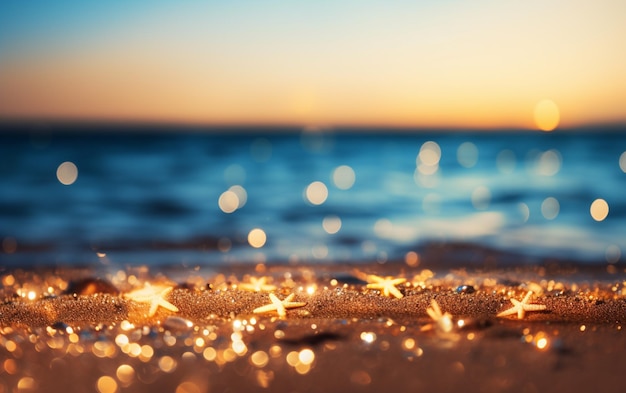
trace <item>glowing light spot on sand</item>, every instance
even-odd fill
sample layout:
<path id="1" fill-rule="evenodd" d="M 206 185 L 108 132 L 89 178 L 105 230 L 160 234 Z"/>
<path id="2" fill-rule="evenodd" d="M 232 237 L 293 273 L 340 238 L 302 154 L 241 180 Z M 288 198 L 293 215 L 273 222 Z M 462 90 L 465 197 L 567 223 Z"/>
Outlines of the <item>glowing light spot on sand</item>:
<path id="1" fill-rule="evenodd" d="M 553 197 L 548 197 L 542 202 L 541 207 L 541 211 L 544 218 L 548 220 L 552 220 L 556 218 L 560 211 L 560 205 L 557 199 Z"/>
<path id="2" fill-rule="evenodd" d="M 621 256 L 621 252 L 620 248 L 616 245 L 611 245 L 606 248 L 605 252 L 605 256 L 606 260 L 609 264 L 614 264 L 618 262 L 619 262 Z"/>
<path id="3" fill-rule="evenodd" d="M 58 166 L 56 173 L 57 178 L 60 183 L 64 185 L 70 185 L 74 183 L 77 179 L 78 175 L 78 169 L 76 165 L 72 162 L 64 162 Z"/>
<path id="4" fill-rule="evenodd" d="M 125 364 L 123 364 L 118 367 L 116 371 L 116 375 L 119 381 L 123 384 L 128 385 L 132 383 L 135 377 L 135 371 L 133 367 L 129 365 Z"/>
<path id="5" fill-rule="evenodd" d="M 619 161 L 619 165 L 621 170 L 625 173 L 626 173 L 626 151 L 624 151 L 620 156 Z"/>
<path id="6" fill-rule="evenodd" d="M 176 360 L 169 356 L 164 356 L 159 359 L 158 364 L 159 368 L 164 372 L 169 373 L 174 371 L 177 365 Z"/>
<path id="7" fill-rule="evenodd" d="M 332 215 L 324 218 L 322 224 L 324 230 L 329 234 L 335 234 L 341 229 L 342 223 L 341 219 L 337 216 Z"/>
<path id="8" fill-rule="evenodd" d="M 286 359 L 287 362 L 290 366 L 295 367 L 299 362 L 298 355 L 299 357 L 299 352 L 295 351 L 292 351 L 287 354 Z"/>
<path id="9" fill-rule="evenodd" d="M 548 339 L 544 337 L 543 337 L 538 340 L 537 341 L 537 348 L 541 349 L 545 349 L 548 345 Z"/>
<path id="10" fill-rule="evenodd" d="M 472 204 L 476 210 L 485 210 L 488 208 L 491 201 L 491 192 L 487 187 L 483 186 L 478 186 L 472 193 L 471 198 Z"/>
<path id="11" fill-rule="evenodd" d="M 544 350 L 548 348 L 549 346 L 549 340 L 547 336 L 544 332 L 538 332 L 535 336 L 533 341 L 534 341 L 535 346 L 540 350 Z"/>
<path id="12" fill-rule="evenodd" d="M 403 349 L 410 351 L 414 349 L 416 345 L 416 343 L 414 339 L 412 338 L 407 338 L 403 340 L 402 345 Z"/>
<path id="13" fill-rule="evenodd" d="M 14 359 L 6 359 L 3 363 L 3 367 L 4 371 L 10 375 L 13 375 L 17 373 L 19 369 L 18 365 Z"/>
<path id="14" fill-rule="evenodd" d="M 98 380 L 96 384 L 97 390 L 101 393 L 112 393 L 116 392 L 118 387 L 116 382 L 115 379 L 109 376 L 103 376 L 98 379 Z"/>
<path id="15" fill-rule="evenodd" d="M 125 346 L 129 344 L 129 338 L 124 334 L 118 334 L 115 339 L 115 342 L 120 348 Z"/>
<path id="16" fill-rule="evenodd" d="M 13 352 L 17 350 L 17 345 L 14 341 L 10 340 L 8 340 L 4 345 L 5 349 L 9 352 Z"/>
<path id="17" fill-rule="evenodd" d="M 215 360 L 217 356 L 217 351 L 212 347 L 207 347 L 203 352 L 203 357 L 208 361 L 215 361 Z"/>
<path id="18" fill-rule="evenodd" d="M 538 129 L 548 132 L 554 130 L 558 126 L 560 119 L 560 112 L 558 106 L 551 100 L 545 99 L 536 103 L 534 110 L 534 117 L 535 123 Z"/>
<path id="19" fill-rule="evenodd" d="M 35 300 L 37 297 L 37 296 L 36 292 L 32 291 L 29 291 L 27 294 L 27 299 L 33 301 L 31 300 Z"/>
<path id="20" fill-rule="evenodd" d="M 244 342 L 240 340 L 235 340 L 237 341 L 233 341 L 231 346 L 233 350 L 237 355 L 242 356 L 246 354 L 247 352 L 247 347 Z"/>
<path id="21" fill-rule="evenodd" d="M 268 363 L 269 361 L 269 357 L 267 353 L 263 351 L 255 351 L 250 357 L 250 362 L 255 366 L 261 368 L 265 367 Z"/>
<path id="22" fill-rule="evenodd" d="M 21 391 L 33 391 L 37 389 L 38 385 L 36 381 L 31 377 L 23 377 L 18 381 L 17 386 L 18 390 Z"/>
<path id="23" fill-rule="evenodd" d="M 225 213 L 233 213 L 239 206 L 239 199 L 236 193 L 232 191 L 228 190 L 221 194 L 218 201 L 218 205 L 221 210 Z"/>
<path id="24" fill-rule="evenodd" d="M 457 150 L 457 160 L 461 166 L 467 168 L 471 168 L 475 166 L 478 160 L 478 156 L 479 152 L 475 144 L 471 142 L 463 142 Z"/>
<path id="25" fill-rule="evenodd" d="M 375 333 L 373 332 L 362 332 L 360 335 L 361 340 L 368 344 L 371 344 L 376 341 L 377 337 Z"/>
<path id="26" fill-rule="evenodd" d="M 154 354 L 154 350 L 151 346 L 146 344 L 146 345 L 141 346 L 141 351 L 138 357 L 143 361 L 146 362 L 150 360 Z"/>
<path id="27" fill-rule="evenodd" d="M 303 349 L 303 350 L 299 352 L 298 357 L 299 362 L 303 364 L 308 365 L 312 364 L 315 359 L 315 353 L 310 349 Z"/>
<path id="28" fill-rule="evenodd" d="M 497 168 L 501 173 L 506 174 L 510 174 L 514 172 L 516 165 L 516 157 L 514 152 L 510 150 L 506 149 L 499 152 L 496 158 L 496 164 Z"/>
<path id="29" fill-rule="evenodd" d="M 333 182 L 337 188 L 344 190 L 348 190 L 354 185 L 356 176 L 354 170 L 350 166 L 342 165 L 334 169 L 332 176 Z"/>
<path id="30" fill-rule="evenodd" d="M 603 221 L 608 216 L 609 210 L 609 206 L 607 202 L 603 199 L 597 199 L 592 202 L 590 209 L 590 213 L 592 217 L 596 221 Z"/>
<path id="31" fill-rule="evenodd" d="M 196 382 L 190 381 L 185 381 L 181 383 L 176 387 L 175 393 L 201 393 L 206 391 L 207 390 L 200 387 Z"/>
<path id="32" fill-rule="evenodd" d="M 319 181 L 315 181 L 308 185 L 305 191 L 305 196 L 307 201 L 314 205 L 319 205 L 323 204 L 326 200 L 328 196 L 328 190 L 325 184 Z"/>
<path id="33" fill-rule="evenodd" d="M 262 229 L 258 228 L 255 228 L 250 231 L 248 235 L 248 241 L 251 246 L 255 248 L 260 248 L 264 246 L 266 242 L 267 238 L 265 233 Z"/>
<path id="34" fill-rule="evenodd" d="M 558 150 L 553 149 L 542 153 L 538 158 L 536 170 L 539 175 L 548 176 L 553 176 L 558 173 L 561 167 L 562 161 L 561 155 Z"/>

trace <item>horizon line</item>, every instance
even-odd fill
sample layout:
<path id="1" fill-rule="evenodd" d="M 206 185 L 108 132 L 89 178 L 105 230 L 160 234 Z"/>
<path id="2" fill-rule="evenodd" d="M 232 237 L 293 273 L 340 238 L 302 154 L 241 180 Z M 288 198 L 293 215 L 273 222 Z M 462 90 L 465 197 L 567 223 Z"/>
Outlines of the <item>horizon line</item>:
<path id="1" fill-rule="evenodd" d="M 168 132 L 177 127 L 182 131 L 199 132 L 212 132 L 227 131 L 235 133 L 272 131 L 281 133 L 304 132 L 355 132 L 374 133 L 382 131 L 393 131 L 406 133 L 443 132 L 478 132 L 483 133 L 514 132 L 545 133 L 599 131 L 608 131 L 615 132 L 626 131 L 626 121 L 590 122 L 582 124 L 564 127 L 558 127 L 551 131 L 543 131 L 537 128 L 513 126 L 487 126 L 425 125 L 369 124 L 355 123 L 351 124 L 323 125 L 314 124 L 310 125 L 290 123 L 248 122 L 235 123 L 167 121 L 96 119 L 54 119 L 0 118 L 0 132 L 57 131 L 50 128 L 64 128 L 64 132 L 96 132 L 105 130 L 111 132 L 122 132 L 131 130 L 141 132 L 155 131 L 160 132 Z"/>

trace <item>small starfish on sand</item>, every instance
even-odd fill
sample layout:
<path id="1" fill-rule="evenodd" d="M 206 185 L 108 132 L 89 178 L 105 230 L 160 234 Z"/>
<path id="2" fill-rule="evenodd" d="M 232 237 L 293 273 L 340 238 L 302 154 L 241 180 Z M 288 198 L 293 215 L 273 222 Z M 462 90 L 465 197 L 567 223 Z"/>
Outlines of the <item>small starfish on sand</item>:
<path id="1" fill-rule="evenodd" d="M 158 285 L 153 286 L 149 283 L 146 282 L 144 287 L 133 291 L 124 295 L 124 296 L 132 301 L 140 303 L 150 303 L 150 308 L 148 314 L 150 317 L 154 315 L 159 306 L 164 308 L 173 312 L 179 312 L 178 308 L 166 300 L 165 297 L 174 289 L 172 286 Z"/>
<path id="2" fill-rule="evenodd" d="M 294 308 L 304 307 L 308 303 L 300 302 L 293 302 L 295 295 L 294 293 L 290 294 L 283 301 L 279 300 L 277 296 L 270 292 L 269 297 L 272 303 L 257 308 L 253 310 L 253 313 L 264 313 L 274 311 L 276 311 L 280 318 L 286 318 L 286 310 Z"/>
<path id="3" fill-rule="evenodd" d="M 441 310 L 438 304 L 434 298 L 431 302 L 431 307 L 427 308 L 426 311 L 431 318 L 435 322 L 437 329 L 445 333 L 449 333 L 453 330 L 452 315 L 447 312 L 445 314 L 441 312 Z"/>
<path id="4" fill-rule="evenodd" d="M 545 305 L 535 304 L 528 304 L 529 299 L 533 292 L 529 291 L 525 296 L 521 302 L 517 300 L 512 298 L 510 300 L 514 305 L 513 307 L 507 310 L 500 312 L 496 317 L 502 317 L 510 315 L 517 313 L 518 319 L 523 319 L 526 311 L 539 311 L 547 309 Z"/>
<path id="5" fill-rule="evenodd" d="M 385 296 L 389 296 L 393 295 L 397 298 L 402 298 L 403 295 L 395 286 L 406 282 L 406 278 L 393 278 L 392 276 L 382 277 L 374 275 L 368 275 L 367 278 L 368 283 L 366 287 L 370 289 L 376 289 L 381 290 L 381 293 Z"/>
<path id="6" fill-rule="evenodd" d="M 269 291 L 267 292 L 276 290 L 276 286 L 271 284 L 267 284 L 268 277 L 264 276 L 259 278 L 253 277 L 250 278 L 250 282 L 246 283 L 242 283 L 238 284 L 238 288 L 247 291 L 256 292 Z"/>

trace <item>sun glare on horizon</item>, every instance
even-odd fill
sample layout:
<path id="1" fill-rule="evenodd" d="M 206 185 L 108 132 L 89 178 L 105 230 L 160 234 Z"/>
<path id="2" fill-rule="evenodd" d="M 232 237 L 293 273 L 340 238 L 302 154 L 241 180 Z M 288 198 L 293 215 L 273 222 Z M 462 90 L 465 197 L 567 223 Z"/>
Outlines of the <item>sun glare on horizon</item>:
<path id="1" fill-rule="evenodd" d="M 546 99 L 537 103 L 534 110 L 534 119 L 537 126 L 540 130 L 548 132 L 552 131 L 557 128 L 560 120 L 560 113 L 557 105 L 551 100 Z"/>
<path id="2" fill-rule="evenodd" d="M 291 3 L 274 2 L 235 4 L 157 4 L 140 1 L 131 5 L 91 6 L 62 1 L 53 7 L 44 3 L 35 14 L 28 6 L 0 4 L 0 119 L 49 119 L 139 121 L 208 124 L 268 124 L 330 126 L 354 125 L 483 128 L 522 128 L 548 131 L 576 125 L 626 121 L 626 58 L 620 38 L 626 36 L 626 26 L 620 16 L 626 14 L 626 4 L 607 0 L 595 2 L 555 0 L 514 3 L 491 2 L 373 3 L 350 0 L 345 2 Z M 94 15 L 106 15 L 107 24 Z"/>

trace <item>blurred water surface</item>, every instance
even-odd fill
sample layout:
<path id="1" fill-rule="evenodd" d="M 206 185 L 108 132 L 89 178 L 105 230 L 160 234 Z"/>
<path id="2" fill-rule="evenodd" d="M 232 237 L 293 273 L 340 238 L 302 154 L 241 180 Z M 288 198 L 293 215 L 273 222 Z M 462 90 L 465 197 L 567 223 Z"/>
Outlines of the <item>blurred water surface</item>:
<path id="1" fill-rule="evenodd" d="M 464 133 L 458 132 L 335 132 L 311 130 L 300 132 L 275 132 L 270 129 L 232 132 L 192 132 L 175 128 L 154 130 L 116 129 L 113 133 L 104 129 L 68 132 L 59 127 L 49 132 L 3 132 L 0 136 L 0 218 L 1 261 L 3 265 L 33 264 L 37 265 L 118 263 L 123 264 L 221 265 L 226 263 L 293 262 L 323 263 L 410 260 L 435 243 L 439 247 L 489 249 L 535 258 L 558 258 L 587 263 L 618 263 L 626 252 L 626 133 L 617 131 Z"/>

